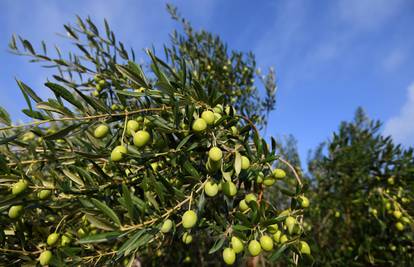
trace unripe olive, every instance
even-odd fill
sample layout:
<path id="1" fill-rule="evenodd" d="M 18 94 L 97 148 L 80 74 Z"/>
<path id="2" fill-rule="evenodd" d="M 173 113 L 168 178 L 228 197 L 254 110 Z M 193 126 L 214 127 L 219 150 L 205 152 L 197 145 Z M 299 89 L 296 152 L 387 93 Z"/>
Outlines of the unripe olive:
<path id="1" fill-rule="evenodd" d="M 77 230 L 77 235 L 81 238 L 87 235 L 86 234 L 86 233 L 84 229 L 80 228 Z"/>
<path id="2" fill-rule="evenodd" d="M 259 172 L 256 178 L 256 183 L 261 184 L 262 183 L 264 179 L 264 175 L 263 172 Z"/>
<path id="3" fill-rule="evenodd" d="M 109 127 L 105 124 L 101 124 L 95 128 L 94 133 L 94 137 L 97 138 L 101 138 L 105 137 L 108 133 L 109 131 Z"/>
<path id="4" fill-rule="evenodd" d="M 222 254 L 224 262 L 228 265 L 232 265 L 235 261 L 236 257 L 235 251 L 231 248 L 225 248 Z"/>
<path id="5" fill-rule="evenodd" d="M 248 203 L 252 201 L 256 202 L 257 200 L 256 196 L 252 193 L 250 193 L 246 195 L 245 198 L 246 203 Z"/>
<path id="6" fill-rule="evenodd" d="M 400 219 L 402 223 L 409 224 L 410 224 L 410 219 L 406 217 L 401 217 L 401 219 Z"/>
<path id="7" fill-rule="evenodd" d="M 236 195 L 237 193 L 237 189 L 235 184 L 231 181 L 226 181 L 222 186 L 222 187 L 224 194 L 230 197 L 232 197 Z"/>
<path id="8" fill-rule="evenodd" d="M 71 239 L 68 235 L 64 234 L 63 236 L 62 234 L 61 241 L 61 246 L 65 246 L 70 244 L 71 243 Z"/>
<path id="9" fill-rule="evenodd" d="M 37 195 L 39 199 L 43 200 L 47 199 L 51 196 L 52 192 L 51 190 L 42 190 L 40 191 L 39 191 Z"/>
<path id="10" fill-rule="evenodd" d="M 239 209 L 243 212 L 249 209 L 249 207 L 246 202 L 244 198 L 243 201 L 242 199 L 239 203 Z"/>
<path id="11" fill-rule="evenodd" d="M 173 223 L 170 219 L 166 219 L 168 220 L 165 220 L 160 230 L 162 233 L 166 233 L 170 232 L 171 228 L 172 230 Z"/>
<path id="12" fill-rule="evenodd" d="M 191 263 L 191 257 L 190 256 L 186 256 L 183 261 L 185 263 Z"/>
<path id="13" fill-rule="evenodd" d="M 235 253 L 239 253 L 243 251 L 244 247 L 243 243 L 238 237 L 234 236 L 231 239 L 231 244 L 232 248 Z"/>
<path id="14" fill-rule="evenodd" d="M 276 233 L 276 231 L 277 231 L 279 227 L 278 224 L 272 224 L 274 225 L 269 225 L 268 227 L 268 231 L 271 233 Z"/>
<path id="15" fill-rule="evenodd" d="M 392 185 L 396 184 L 395 183 L 394 177 L 391 177 L 387 179 L 388 184 Z"/>
<path id="16" fill-rule="evenodd" d="M 26 142 L 35 139 L 36 136 L 35 135 L 33 132 L 26 132 L 22 137 L 22 141 Z"/>
<path id="17" fill-rule="evenodd" d="M 210 181 L 206 183 L 204 187 L 205 194 L 210 197 L 215 197 L 213 196 L 217 195 L 218 191 L 218 185 L 215 183 Z"/>
<path id="18" fill-rule="evenodd" d="M 215 124 L 223 117 L 218 113 L 214 113 L 214 118 L 215 116 L 214 123 Z"/>
<path id="19" fill-rule="evenodd" d="M 260 254 L 261 252 L 261 247 L 260 243 L 256 240 L 251 240 L 248 245 L 248 249 L 249 253 L 253 256 L 256 256 Z"/>
<path id="20" fill-rule="evenodd" d="M 13 185 L 12 190 L 12 194 L 15 195 L 21 194 L 23 192 L 27 189 L 28 185 L 27 181 L 23 180 L 19 180 L 18 182 Z"/>
<path id="21" fill-rule="evenodd" d="M 273 171 L 273 176 L 277 179 L 283 179 L 286 175 L 285 171 L 282 169 L 278 169 L 278 168 L 274 170 Z"/>
<path id="22" fill-rule="evenodd" d="M 102 91 L 103 87 L 102 85 L 98 83 L 98 84 L 95 85 L 96 90 L 94 92 L 93 90 L 93 94 L 92 92 L 93 96 L 97 96 L 100 94 L 98 93 Z"/>
<path id="23" fill-rule="evenodd" d="M 107 82 L 105 80 L 101 79 L 101 81 L 100 79 L 98 83 L 101 87 L 105 87 L 107 84 Z"/>
<path id="24" fill-rule="evenodd" d="M 300 241 L 299 244 L 299 249 L 302 254 L 305 254 L 310 255 L 311 253 L 311 251 L 309 245 L 308 246 L 307 242 L 303 241 Z"/>
<path id="25" fill-rule="evenodd" d="M 139 147 L 143 147 L 144 146 L 149 142 L 150 138 L 150 134 L 148 132 L 144 130 L 140 130 L 134 134 L 133 141 L 135 146 Z"/>
<path id="26" fill-rule="evenodd" d="M 294 217 L 288 216 L 285 220 L 285 224 L 288 229 L 289 234 L 292 234 L 294 229 L 294 227 L 296 224 L 296 219 Z"/>
<path id="27" fill-rule="evenodd" d="M 208 155 L 209 155 L 210 160 L 214 161 L 215 162 L 220 161 L 222 158 L 223 154 L 221 150 L 219 149 L 221 148 L 216 147 L 212 147 L 209 151 Z"/>
<path id="28" fill-rule="evenodd" d="M 302 207 L 305 208 L 309 207 L 309 200 L 308 198 L 304 196 L 300 196 L 299 199 L 299 201 Z"/>
<path id="29" fill-rule="evenodd" d="M 389 247 L 391 251 L 396 251 L 397 247 L 395 245 L 391 244 Z"/>
<path id="30" fill-rule="evenodd" d="M 200 133 L 206 130 L 207 126 L 207 125 L 206 121 L 202 118 L 200 118 L 196 119 L 193 123 L 192 128 L 194 132 L 199 133 Z"/>
<path id="31" fill-rule="evenodd" d="M 59 234 L 57 233 L 54 233 L 50 234 L 47 238 L 47 244 L 50 246 L 52 246 L 56 244 L 59 238 Z"/>
<path id="32" fill-rule="evenodd" d="M 218 113 L 222 113 L 223 111 L 223 106 L 220 104 L 218 104 L 213 108 L 214 112 Z"/>
<path id="33" fill-rule="evenodd" d="M 126 154 L 128 152 L 126 147 L 121 145 L 120 146 L 116 146 L 111 153 L 111 160 L 114 161 L 118 161 L 122 160 L 123 156 L 123 154 Z"/>
<path id="34" fill-rule="evenodd" d="M 207 124 L 207 125 L 211 125 L 214 124 L 215 117 L 213 112 L 209 110 L 205 111 L 203 111 L 201 115 L 201 118 L 204 119 Z"/>
<path id="35" fill-rule="evenodd" d="M 263 249 L 263 250 L 267 251 L 271 251 L 273 248 L 273 242 L 272 238 L 266 235 L 263 235 L 260 239 L 260 245 Z"/>
<path id="36" fill-rule="evenodd" d="M 245 156 L 241 156 L 241 169 L 243 170 L 247 170 L 250 166 L 250 162 L 249 158 L 248 158 Z"/>
<path id="37" fill-rule="evenodd" d="M 395 226 L 398 231 L 403 231 L 404 230 L 404 226 L 401 222 L 397 222 L 396 224 L 395 222 Z"/>
<path id="38" fill-rule="evenodd" d="M 287 236 L 286 235 L 282 235 L 280 238 L 280 241 L 279 239 L 280 244 L 283 244 L 287 242 L 288 240 Z"/>
<path id="39" fill-rule="evenodd" d="M 39 259 L 39 261 L 40 265 L 44 266 L 49 264 L 53 256 L 52 252 L 48 250 L 44 251 L 40 254 L 40 255 L 38 259 Z"/>
<path id="40" fill-rule="evenodd" d="M 127 126 L 127 134 L 131 135 L 136 132 L 139 128 L 139 123 L 135 120 L 129 120 L 127 123 L 126 128 Z"/>
<path id="41" fill-rule="evenodd" d="M 231 129 L 230 127 L 233 136 L 237 136 L 239 133 L 238 128 L 235 126 L 231 126 Z"/>
<path id="42" fill-rule="evenodd" d="M 185 232 L 182 237 L 182 239 L 183 243 L 188 244 L 190 244 L 191 243 L 193 238 L 192 237 L 189 233 Z"/>
<path id="43" fill-rule="evenodd" d="M 402 216 L 402 215 L 401 211 L 397 210 L 396 209 L 393 213 L 393 215 L 396 219 L 400 219 Z"/>
<path id="44" fill-rule="evenodd" d="M 9 218 L 15 219 L 16 218 L 20 217 L 21 213 L 22 215 L 23 210 L 23 206 L 21 205 L 17 205 L 15 206 L 11 206 L 8 213 Z"/>
<path id="45" fill-rule="evenodd" d="M 271 186 L 277 181 L 272 177 L 267 177 L 263 180 L 263 184 L 266 186 Z"/>
<path id="46" fill-rule="evenodd" d="M 335 211 L 335 217 L 338 218 L 342 215 L 341 214 L 339 211 Z"/>
<path id="47" fill-rule="evenodd" d="M 281 238 L 282 232 L 279 230 L 277 230 L 273 235 L 273 237 L 274 241 L 278 243 L 278 241 L 279 243 Z"/>
<path id="48" fill-rule="evenodd" d="M 193 210 L 189 210 L 185 212 L 182 217 L 182 224 L 184 228 L 188 229 L 193 227 L 197 222 L 197 214 Z"/>

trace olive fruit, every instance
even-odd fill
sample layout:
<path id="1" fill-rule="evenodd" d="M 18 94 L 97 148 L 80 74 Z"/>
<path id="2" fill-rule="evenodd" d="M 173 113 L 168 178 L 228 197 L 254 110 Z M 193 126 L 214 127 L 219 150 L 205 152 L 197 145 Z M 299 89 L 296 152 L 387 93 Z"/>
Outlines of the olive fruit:
<path id="1" fill-rule="evenodd" d="M 233 126 L 230 128 L 233 136 L 237 136 L 239 133 L 238 128 L 235 126 Z"/>
<path id="2" fill-rule="evenodd" d="M 277 232 L 279 227 L 278 224 L 273 224 L 268 226 L 268 231 L 271 233 L 275 233 Z"/>
<path id="3" fill-rule="evenodd" d="M 84 229 L 80 228 L 77 230 L 77 235 L 81 238 L 85 236 L 86 236 L 87 233 L 86 233 Z"/>
<path id="4" fill-rule="evenodd" d="M 59 234 L 57 233 L 54 233 L 50 234 L 47 238 L 47 244 L 50 246 L 52 246 L 56 244 L 59 238 Z"/>
<path id="5" fill-rule="evenodd" d="M 136 132 L 139 128 L 139 123 L 135 120 L 129 120 L 127 123 L 126 128 L 127 126 L 127 134 L 131 135 Z"/>
<path id="6" fill-rule="evenodd" d="M 40 265 L 44 266 L 49 264 L 52 258 L 52 256 L 53 256 L 51 251 L 47 250 L 45 251 L 43 251 L 40 255 L 38 259 L 39 259 L 39 261 Z"/>
<path id="7" fill-rule="evenodd" d="M 208 155 L 209 155 L 209 159 L 215 162 L 220 161 L 222 158 L 223 154 L 221 150 L 219 150 L 221 149 L 217 147 L 213 147 L 209 150 Z"/>
<path id="8" fill-rule="evenodd" d="M 334 217 L 335 216 L 337 218 L 338 218 L 342 215 L 341 214 L 339 211 L 335 211 Z"/>
<path id="9" fill-rule="evenodd" d="M 277 230 L 273 235 L 273 237 L 274 241 L 278 243 L 279 242 L 280 242 L 282 232 L 279 230 Z"/>
<path id="10" fill-rule="evenodd" d="M 202 118 L 199 118 L 197 119 L 193 122 L 192 128 L 194 132 L 199 133 L 203 132 L 205 129 L 206 131 L 207 125 L 206 121 Z"/>
<path id="11" fill-rule="evenodd" d="M 272 185 L 277 181 L 272 177 L 267 177 L 263 180 L 263 184 L 266 186 L 270 186 Z"/>
<path id="12" fill-rule="evenodd" d="M 280 238 L 280 241 L 279 239 L 280 244 L 283 244 L 287 242 L 288 240 L 287 236 L 286 235 L 282 235 Z"/>
<path id="13" fill-rule="evenodd" d="M 397 222 L 396 224 L 395 222 L 395 226 L 398 231 L 403 231 L 404 230 L 404 226 L 401 222 Z"/>
<path id="14" fill-rule="evenodd" d="M 61 241 L 61 246 L 65 246 L 70 244 L 71 243 L 71 239 L 68 235 L 64 234 L 63 236 L 62 234 Z"/>
<path id="15" fill-rule="evenodd" d="M 149 142 L 150 138 L 150 134 L 148 132 L 144 130 L 140 130 L 134 134 L 133 141 L 135 146 L 139 147 L 143 147 L 144 146 Z"/>
<path id="16" fill-rule="evenodd" d="M 249 209 L 249 207 L 246 202 L 244 198 L 243 201 L 242 199 L 239 203 L 239 209 L 243 212 Z"/>
<path id="17" fill-rule="evenodd" d="M 191 243 L 193 238 L 192 237 L 189 233 L 185 232 L 182 237 L 182 239 L 183 243 L 188 244 L 190 244 Z"/>
<path id="18" fill-rule="evenodd" d="M 236 257 L 236 255 L 235 251 L 231 248 L 225 248 L 222 254 L 224 262 L 228 265 L 232 265 L 235 261 Z"/>
<path id="19" fill-rule="evenodd" d="M 28 133 L 27 131 L 24 135 L 23 133 L 22 140 L 23 141 L 25 142 L 33 140 L 36 137 L 34 133 L 30 131 Z"/>
<path id="20" fill-rule="evenodd" d="M 123 154 L 126 154 L 128 152 L 126 147 L 121 145 L 120 146 L 116 146 L 111 153 L 111 160 L 114 161 L 118 161 L 122 160 L 123 156 Z"/>
<path id="21" fill-rule="evenodd" d="M 235 253 L 239 253 L 243 251 L 244 247 L 243 243 L 238 237 L 234 236 L 231 239 L 231 244 L 232 248 Z"/>
<path id="22" fill-rule="evenodd" d="M 101 138 L 105 137 L 108 133 L 109 131 L 109 127 L 105 124 L 101 124 L 95 128 L 94 133 L 94 137 L 97 138 Z"/>
<path id="23" fill-rule="evenodd" d="M 17 205 L 15 206 L 11 206 L 8 212 L 8 214 L 9 218 L 10 218 L 14 219 L 19 217 L 23 211 L 23 206 L 21 205 Z"/>
<path id="24" fill-rule="evenodd" d="M 299 199 L 298 199 L 302 207 L 305 208 L 309 207 L 309 200 L 308 198 L 304 196 L 300 196 Z"/>
<path id="25" fill-rule="evenodd" d="M 310 255 L 311 253 L 311 251 L 309 245 L 304 241 L 300 241 L 299 244 L 299 249 L 302 254 L 305 254 Z"/>
<path id="26" fill-rule="evenodd" d="M 256 183 L 260 184 L 263 183 L 264 179 L 264 175 L 263 172 L 259 172 L 256 178 Z"/>
<path id="27" fill-rule="evenodd" d="M 168 220 L 165 220 L 160 230 L 162 233 L 166 233 L 170 232 L 171 228 L 172 230 L 173 223 L 170 219 L 166 219 Z"/>
<path id="28" fill-rule="evenodd" d="M 214 124 L 215 117 L 213 112 L 209 110 L 205 111 L 203 111 L 201 115 L 201 118 L 204 119 L 207 124 L 207 125 L 211 125 Z"/>
<path id="29" fill-rule="evenodd" d="M 49 198 L 51 196 L 52 192 L 51 190 L 42 190 L 40 191 L 39 191 L 37 195 L 40 200 L 44 200 Z"/>
<path id="30" fill-rule="evenodd" d="M 293 234 L 292 233 L 294 229 L 295 224 L 296 226 L 296 219 L 294 217 L 288 216 L 285 220 L 285 224 L 288 229 L 289 234 Z"/>
<path id="31" fill-rule="evenodd" d="M 23 192 L 27 189 L 28 185 L 27 181 L 23 180 L 19 180 L 18 182 L 13 185 L 12 190 L 12 194 L 15 195 L 21 194 Z"/>
<path id="32" fill-rule="evenodd" d="M 267 251 L 271 251 L 273 248 L 273 242 L 272 238 L 266 235 L 263 235 L 260 239 L 260 245 L 263 249 L 263 250 Z"/>
<path id="33" fill-rule="evenodd" d="M 394 177 L 391 177 L 387 179 L 388 184 L 392 185 L 396 184 L 395 183 Z"/>
<path id="34" fill-rule="evenodd" d="M 182 217 L 182 223 L 183 227 L 188 229 L 191 228 L 196 224 L 197 220 L 197 214 L 193 210 L 189 210 L 185 212 Z"/>
<path id="35" fill-rule="evenodd" d="M 260 254 L 261 252 L 261 247 L 260 243 L 256 240 L 251 240 L 248 245 L 248 249 L 249 253 L 253 256 L 256 256 Z"/>
<path id="36" fill-rule="evenodd" d="M 273 170 L 273 176 L 277 179 L 283 179 L 286 175 L 285 171 L 282 169 L 276 168 L 278 169 Z"/>
<path id="37" fill-rule="evenodd" d="M 256 202 L 257 200 L 256 196 L 252 193 L 250 193 L 246 195 L 245 198 L 245 202 L 247 203 L 252 202 L 250 201 Z"/>
<path id="38" fill-rule="evenodd" d="M 236 195 L 237 193 L 237 189 L 235 184 L 231 181 L 227 181 L 222 185 L 222 189 L 225 195 L 232 197 Z"/>
<path id="39" fill-rule="evenodd" d="M 243 170 L 247 170 L 250 166 L 250 162 L 249 158 L 245 157 L 247 156 L 242 156 L 241 159 L 241 169 Z"/>
<path id="40" fill-rule="evenodd" d="M 402 223 L 409 224 L 410 224 L 410 219 L 406 217 L 401 217 L 401 219 L 400 219 Z"/>
<path id="41" fill-rule="evenodd" d="M 218 191 L 218 185 L 215 183 L 210 181 L 206 183 L 204 187 L 204 191 L 206 195 L 210 197 L 215 197 L 213 196 L 217 195 Z"/>
<path id="42" fill-rule="evenodd" d="M 222 113 L 223 111 L 223 106 L 221 104 L 217 104 L 213 109 L 214 112 L 218 113 Z"/>
<path id="43" fill-rule="evenodd" d="M 401 211 L 397 210 L 396 209 L 393 213 L 393 215 L 396 219 L 400 219 L 402 216 L 402 215 Z"/>

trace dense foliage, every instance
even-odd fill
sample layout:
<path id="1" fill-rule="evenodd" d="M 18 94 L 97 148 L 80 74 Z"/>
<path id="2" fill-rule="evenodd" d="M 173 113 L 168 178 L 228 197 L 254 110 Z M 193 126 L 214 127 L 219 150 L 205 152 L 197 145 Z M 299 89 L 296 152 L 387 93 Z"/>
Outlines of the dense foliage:
<path id="1" fill-rule="evenodd" d="M 395 145 L 390 137 L 383 136 L 380 132 L 381 124 L 377 121 L 373 121 L 367 118 L 362 109 L 357 109 L 354 121 L 342 123 L 339 129 L 328 142 L 320 147 L 309 165 L 309 170 L 315 183 L 313 190 L 312 204 L 308 216 L 312 221 L 316 257 L 318 265 L 331 266 L 412 266 L 414 259 L 413 219 L 414 209 L 413 203 L 414 197 L 414 157 L 412 148 L 404 149 L 399 145 Z"/>
<path id="2" fill-rule="evenodd" d="M 229 57 L 219 41 L 215 40 L 211 45 L 218 48 L 219 54 L 193 55 L 189 49 L 166 53 L 170 64 L 157 57 L 153 51 L 148 51 L 148 66 L 140 66 L 134 62 L 134 51 L 128 52 L 122 43 L 118 42 L 106 22 L 103 35 L 91 21 L 78 18 L 77 26 L 65 25 L 67 35 L 79 50 L 64 57 L 58 48 L 56 57 L 51 56 L 43 42 L 40 53 L 26 39 L 13 37 L 9 46 L 14 53 L 29 56 L 32 60 L 56 69 L 57 73 L 44 84 L 52 92 L 49 99 L 41 99 L 31 87 L 18 79 L 18 84 L 29 107 L 22 112 L 34 120 L 28 124 L 13 125 L 7 111 L 0 109 L 0 123 L 4 125 L 0 130 L 0 261 L 11 265 L 32 264 L 65 266 L 70 265 L 132 265 L 137 261 L 156 266 L 189 262 L 194 265 L 223 265 L 222 261 L 216 261 L 219 254 L 226 264 L 241 264 L 247 257 L 261 255 L 262 262 L 275 262 L 282 256 L 291 262 L 297 263 L 300 255 L 310 255 L 309 245 L 301 239 L 303 231 L 303 211 L 308 205 L 300 178 L 295 169 L 276 153 L 276 144 L 274 140 L 269 145 L 261 137 L 254 123 L 265 124 L 263 113 L 273 108 L 274 98 L 260 109 L 252 108 L 261 105 L 260 98 L 250 98 L 256 91 L 251 82 L 255 66 L 251 58 L 244 62 L 240 53 Z M 291 186 L 282 190 L 286 205 L 274 207 L 266 195 L 274 184 Z M 212 69 L 227 67 L 226 77 L 208 71 L 208 64 L 195 65 L 201 57 L 208 61 Z M 276 88 L 269 77 L 269 93 Z M 273 167 L 276 162 L 281 162 L 280 168 Z M 201 33 L 207 38 L 212 35 Z"/>

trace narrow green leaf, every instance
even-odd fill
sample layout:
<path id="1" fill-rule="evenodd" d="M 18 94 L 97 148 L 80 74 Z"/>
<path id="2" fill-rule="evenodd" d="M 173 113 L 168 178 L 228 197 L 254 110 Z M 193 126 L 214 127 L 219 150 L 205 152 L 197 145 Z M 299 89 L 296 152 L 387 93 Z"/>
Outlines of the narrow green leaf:
<path id="1" fill-rule="evenodd" d="M 114 211 L 105 204 L 105 203 L 94 198 L 91 199 L 91 200 L 94 205 L 100 210 L 108 217 L 112 219 L 117 225 L 121 225 L 120 219 L 118 217 Z"/>
<path id="2" fill-rule="evenodd" d="M 46 86 L 52 90 L 56 95 L 60 96 L 71 104 L 75 106 L 80 110 L 84 110 L 84 106 L 81 102 L 76 99 L 75 99 L 74 95 L 61 85 L 49 82 L 45 83 L 45 87 Z"/>
<path id="3" fill-rule="evenodd" d="M 43 138 L 46 140 L 54 140 L 66 137 L 69 133 L 82 125 L 82 123 L 76 123 L 78 124 L 73 124 L 67 127 L 62 129 L 55 133 L 48 135 Z"/>
<path id="4" fill-rule="evenodd" d="M 79 240 L 79 244 L 80 244 L 101 243 L 111 241 L 119 238 L 124 234 L 121 232 L 105 232 L 107 233 L 102 233 L 82 238 Z"/>
<path id="5" fill-rule="evenodd" d="M 225 239 L 223 238 L 216 240 L 214 244 L 210 249 L 208 253 L 211 254 L 215 253 L 217 251 L 223 246 Z"/>

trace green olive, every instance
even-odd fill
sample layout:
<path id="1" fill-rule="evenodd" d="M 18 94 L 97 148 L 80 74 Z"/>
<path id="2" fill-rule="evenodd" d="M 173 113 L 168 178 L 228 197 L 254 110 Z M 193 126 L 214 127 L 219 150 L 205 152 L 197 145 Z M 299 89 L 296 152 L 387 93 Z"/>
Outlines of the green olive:
<path id="1" fill-rule="evenodd" d="M 273 170 L 273 176 L 277 179 L 283 179 L 286 175 L 285 171 L 282 169 L 276 168 L 278 169 Z"/>
<path id="2" fill-rule="evenodd" d="M 188 229 L 194 227 L 197 222 L 197 214 L 193 210 L 189 210 L 185 212 L 182 217 L 182 224 L 184 228 Z"/>
<path id="3" fill-rule="evenodd" d="M 311 253 L 311 251 L 309 245 L 304 241 L 300 241 L 299 244 L 299 249 L 302 254 L 305 254 L 310 255 Z"/>
<path id="4" fill-rule="evenodd" d="M 227 181 L 222 185 L 222 189 L 225 195 L 227 195 L 229 197 L 234 197 L 237 193 L 237 189 L 235 184 L 231 181 Z"/>
<path id="5" fill-rule="evenodd" d="M 242 199 L 239 203 L 239 209 L 243 212 L 249 209 L 249 207 L 246 202 L 244 198 L 243 201 Z"/>
<path id="6" fill-rule="evenodd" d="M 230 265 L 234 264 L 236 258 L 236 254 L 234 250 L 231 248 L 225 248 L 222 254 L 224 262 L 228 265 Z"/>
<path id="7" fill-rule="evenodd" d="M 166 219 L 168 220 L 165 220 L 160 230 L 162 233 L 166 233 L 170 232 L 171 228 L 172 230 L 173 223 L 170 219 Z"/>
<path id="8" fill-rule="evenodd" d="M 206 183 L 204 187 L 204 191 L 207 196 L 212 197 L 216 196 L 218 192 L 218 185 L 215 183 L 210 181 Z"/>
<path id="9" fill-rule="evenodd" d="M 136 132 L 139 128 L 139 123 L 135 120 L 129 120 L 127 123 L 127 134 L 130 135 L 131 135 Z"/>
<path id="10" fill-rule="evenodd" d="M 51 196 L 52 192 L 51 190 L 42 190 L 40 191 L 39 191 L 37 195 L 39 199 L 43 200 L 47 199 Z"/>
<path id="11" fill-rule="evenodd" d="M 191 243 L 193 239 L 191 235 L 189 233 L 185 232 L 182 237 L 182 239 L 183 243 L 188 244 L 190 244 Z"/>
<path id="12" fill-rule="evenodd" d="M 105 124 L 101 124 L 95 128 L 94 134 L 95 138 L 101 138 L 105 137 L 108 133 L 109 131 L 109 127 Z"/>
<path id="13" fill-rule="evenodd" d="M 193 123 L 192 128 L 194 132 L 199 133 L 200 133 L 206 130 L 207 126 L 207 122 L 202 118 L 200 118 L 196 119 Z"/>
<path id="14" fill-rule="evenodd" d="M 294 217 L 288 216 L 285 220 L 285 224 L 288 229 L 289 234 L 292 234 L 295 226 L 296 224 L 296 219 Z"/>
<path id="15" fill-rule="evenodd" d="M 40 255 L 38 259 L 39 259 L 39 261 L 40 265 L 44 266 L 49 264 L 53 256 L 52 252 L 48 250 L 44 251 L 40 254 Z"/>
<path id="16" fill-rule="evenodd" d="M 21 194 L 23 192 L 27 189 L 28 185 L 27 181 L 23 180 L 19 180 L 18 182 L 13 185 L 12 190 L 12 194 L 15 195 Z"/>
<path id="17" fill-rule="evenodd" d="M 309 200 L 308 198 L 304 196 L 300 196 L 298 200 L 299 200 L 299 202 L 303 208 L 305 208 L 309 207 Z"/>
<path id="18" fill-rule="evenodd" d="M 278 230 L 273 234 L 273 238 L 276 243 L 280 242 L 281 237 L 282 233 L 280 230 Z"/>
<path id="19" fill-rule="evenodd" d="M 257 201 L 257 197 L 252 193 L 250 193 L 246 195 L 245 198 L 246 203 L 248 203 L 252 201 L 255 202 Z"/>
<path id="20" fill-rule="evenodd" d="M 65 235 L 62 235 L 61 240 L 61 246 L 66 246 L 70 244 L 71 243 L 71 239 L 67 234 L 63 234 Z"/>
<path id="21" fill-rule="evenodd" d="M 116 146 L 111 153 L 111 160 L 114 161 L 118 161 L 122 160 L 123 156 L 123 154 L 126 154 L 128 152 L 126 147 L 121 145 L 122 146 Z"/>
<path id="22" fill-rule="evenodd" d="M 231 243 L 232 249 L 233 249 L 235 253 L 239 253 L 243 251 L 244 250 L 244 246 L 242 241 L 237 237 L 235 236 L 234 235 L 231 239 Z"/>
<path id="23" fill-rule="evenodd" d="M 212 111 L 208 110 L 207 111 L 203 111 L 201 115 L 201 118 L 204 119 L 207 124 L 207 125 L 211 125 L 214 124 L 215 118 L 214 113 Z"/>
<path id="24" fill-rule="evenodd" d="M 146 145 L 149 141 L 151 137 L 149 133 L 148 132 L 144 130 L 139 130 L 141 131 L 136 132 L 133 138 L 134 145 L 138 147 L 142 147 Z"/>
<path id="25" fill-rule="evenodd" d="M 252 257 L 253 256 L 258 256 L 261 252 L 261 247 L 260 243 L 256 240 L 251 240 L 248 245 L 248 250 Z"/>
<path id="26" fill-rule="evenodd" d="M 260 245 L 263 249 L 263 250 L 267 251 L 271 251 L 273 248 L 273 242 L 272 238 L 266 235 L 263 235 L 260 239 Z"/>
<path id="27" fill-rule="evenodd" d="M 245 157 L 247 156 L 242 156 L 241 159 L 241 169 L 243 170 L 247 170 L 250 166 L 250 162 L 249 158 Z"/>
<path id="28" fill-rule="evenodd" d="M 15 206 L 11 206 L 8 213 L 8 216 L 13 219 L 20 217 L 21 213 L 22 215 L 23 210 L 23 206 L 21 205 L 17 205 Z"/>
<path id="29" fill-rule="evenodd" d="M 219 149 L 221 148 L 216 147 L 212 147 L 209 151 L 208 156 L 209 154 L 209 159 L 215 162 L 220 161 L 222 158 L 223 154 L 221 150 Z"/>
<path id="30" fill-rule="evenodd" d="M 50 234 L 47 238 L 47 244 L 50 246 L 52 246 L 56 244 L 59 238 L 59 234 L 55 233 Z"/>

